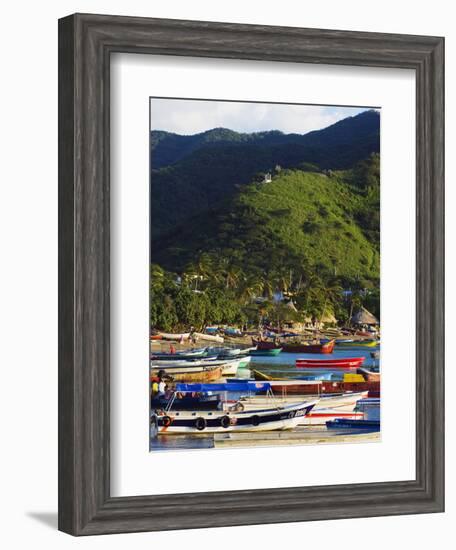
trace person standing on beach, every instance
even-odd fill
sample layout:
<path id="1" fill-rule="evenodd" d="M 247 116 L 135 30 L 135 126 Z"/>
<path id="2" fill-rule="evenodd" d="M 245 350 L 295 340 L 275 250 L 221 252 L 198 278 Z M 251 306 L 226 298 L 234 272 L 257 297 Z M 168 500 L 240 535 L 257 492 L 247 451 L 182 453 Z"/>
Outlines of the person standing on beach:
<path id="1" fill-rule="evenodd" d="M 166 387 L 166 385 L 163 379 L 160 379 L 158 386 L 158 396 L 161 397 L 165 395 Z"/>
<path id="2" fill-rule="evenodd" d="M 158 392 L 159 391 L 158 378 L 154 378 L 152 384 L 152 395 L 155 396 Z"/>

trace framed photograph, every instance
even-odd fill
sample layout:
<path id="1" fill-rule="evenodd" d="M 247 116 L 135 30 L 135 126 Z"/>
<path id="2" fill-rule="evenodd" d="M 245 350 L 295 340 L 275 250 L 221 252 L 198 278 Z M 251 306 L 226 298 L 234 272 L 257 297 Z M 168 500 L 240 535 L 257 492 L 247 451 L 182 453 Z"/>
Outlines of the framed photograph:
<path id="1" fill-rule="evenodd" d="M 78 14 L 59 20 L 59 529 L 73 535 L 84 535 L 436 512 L 444 510 L 444 218 L 444 38 Z"/>

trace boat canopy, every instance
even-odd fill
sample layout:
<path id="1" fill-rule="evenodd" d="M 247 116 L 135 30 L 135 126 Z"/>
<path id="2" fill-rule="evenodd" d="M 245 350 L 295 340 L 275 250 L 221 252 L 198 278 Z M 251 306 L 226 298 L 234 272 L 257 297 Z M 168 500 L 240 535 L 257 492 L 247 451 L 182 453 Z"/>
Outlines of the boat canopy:
<path id="1" fill-rule="evenodd" d="M 266 382 L 259 382 L 249 381 L 247 382 L 219 383 L 212 383 L 208 384 L 200 383 L 177 383 L 175 388 L 177 392 L 197 392 L 220 391 L 243 392 L 243 391 L 250 392 L 254 392 L 267 391 L 271 389 L 270 383 Z"/>

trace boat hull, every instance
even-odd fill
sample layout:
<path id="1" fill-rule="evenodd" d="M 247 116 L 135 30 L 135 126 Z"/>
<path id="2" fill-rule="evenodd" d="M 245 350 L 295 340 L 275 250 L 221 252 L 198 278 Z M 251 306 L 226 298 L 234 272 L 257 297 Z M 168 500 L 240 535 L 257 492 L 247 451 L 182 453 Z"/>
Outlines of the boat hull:
<path id="1" fill-rule="evenodd" d="M 342 342 L 338 342 L 337 345 L 338 347 L 349 348 L 358 348 L 362 347 L 373 348 L 379 345 L 379 342 L 378 342 L 374 340 L 370 341 L 364 341 Z"/>
<path id="2" fill-rule="evenodd" d="M 319 397 L 319 401 L 314 408 L 311 414 L 315 414 L 320 411 L 331 411 L 343 413 L 352 413 L 357 403 L 367 397 L 368 391 L 363 392 L 348 392 L 344 394 L 314 396 Z M 281 398 L 276 396 L 264 395 L 249 396 L 241 398 L 240 402 L 245 410 L 257 410 L 274 404 L 289 405 L 296 404 L 302 401 L 302 397 L 289 397 Z"/>
<path id="3" fill-rule="evenodd" d="M 326 422 L 326 427 L 329 429 L 347 429 L 351 430 L 355 429 L 357 430 L 376 431 L 380 431 L 380 421 L 371 420 L 355 419 L 351 419 L 338 418 Z"/>
<path id="4" fill-rule="evenodd" d="M 259 349 L 250 351 L 250 355 L 253 356 L 277 356 L 282 350 L 282 348 L 273 348 L 269 349 Z"/>
<path id="5" fill-rule="evenodd" d="M 172 408 L 175 410 L 218 410 L 221 402 L 219 395 L 206 395 L 208 394 L 194 396 L 190 394 L 185 394 L 181 397 L 175 398 L 172 403 Z M 166 409 L 170 401 L 169 399 L 156 397 L 151 399 L 151 409 Z"/>
<path id="6" fill-rule="evenodd" d="M 318 400 L 308 401 L 296 405 L 271 408 L 263 410 L 234 412 L 230 411 L 216 411 L 212 412 L 198 411 L 190 414 L 186 411 L 180 412 L 169 411 L 165 413 L 153 413 L 151 420 L 156 429 L 158 434 L 189 433 L 199 434 L 241 432 L 284 430 L 291 429 L 297 426 L 303 417 L 311 412 Z"/>
<path id="7" fill-rule="evenodd" d="M 257 350 L 266 350 L 277 349 L 277 343 L 271 341 L 267 341 L 257 340 L 253 338 L 252 339 L 252 344 L 257 347 Z"/>
<path id="8" fill-rule="evenodd" d="M 283 345 L 282 351 L 286 353 L 298 353 L 321 354 L 329 354 L 333 352 L 335 344 L 334 340 L 321 344 L 308 344 L 310 345 L 302 344 L 295 344 L 291 343 Z"/>
<path id="9" fill-rule="evenodd" d="M 363 363 L 366 357 L 357 357 L 353 358 L 327 359 L 296 359 L 296 367 L 301 368 L 325 368 L 334 369 L 339 368 L 344 369 L 359 368 Z"/>
<path id="10" fill-rule="evenodd" d="M 171 382 L 210 382 L 218 380 L 223 376 L 222 369 L 221 367 L 214 367 L 212 368 L 202 367 L 191 371 L 174 369 L 173 371 L 165 371 L 164 378 Z"/>
<path id="11" fill-rule="evenodd" d="M 364 414 L 360 412 L 354 412 L 336 411 L 329 409 L 323 409 L 325 410 L 312 411 L 305 417 L 301 419 L 299 425 L 325 425 L 326 422 L 335 420 L 336 418 L 340 418 L 346 420 L 363 420 Z"/>
<path id="12" fill-rule="evenodd" d="M 297 379 L 290 381 L 268 381 L 274 393 L 279 393 L 305 395 L 312 395 L 324 393 L 344 393 L 349 391 L 354 392 L 369 392 L 369 396 L 380 396 L 380 382 L 337 382 L 329 381 L 300 383 Z"/>

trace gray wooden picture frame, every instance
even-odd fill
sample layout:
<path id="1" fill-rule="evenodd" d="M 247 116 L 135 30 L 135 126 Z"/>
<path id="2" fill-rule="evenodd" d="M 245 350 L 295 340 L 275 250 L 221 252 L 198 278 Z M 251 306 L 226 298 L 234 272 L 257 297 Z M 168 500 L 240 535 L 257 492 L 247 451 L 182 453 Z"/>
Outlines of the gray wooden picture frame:
<path id="1" fill-rule="evenodd" d="M 77 14 L 59 20 L 59 474 L 59 530 L 75 535 L 147 531 L 438 512 L 444 509 L 444 38 L 386 34 L 111 16 Z M 110 54 L 114 52 L 147 53 L 153 54 L 414 69 L 416 73 L 416 470 L 416 479 L 393 482 L 233 491 L 114 498 L 110 496 L 110 380 Z"/>

